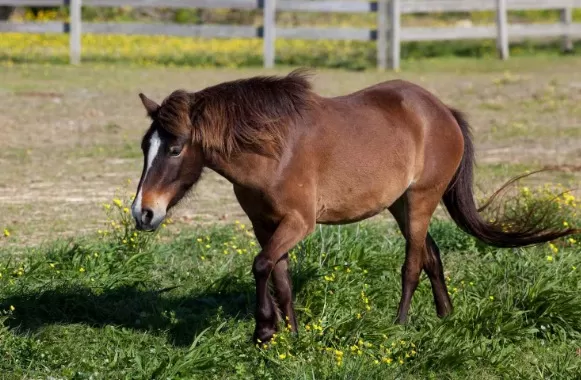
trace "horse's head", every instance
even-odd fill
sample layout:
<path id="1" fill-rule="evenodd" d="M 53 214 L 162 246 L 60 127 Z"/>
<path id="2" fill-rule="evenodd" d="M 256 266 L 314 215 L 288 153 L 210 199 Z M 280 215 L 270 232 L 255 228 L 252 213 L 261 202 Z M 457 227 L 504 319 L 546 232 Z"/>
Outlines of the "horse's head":
<path id="1" fill-rule="evenodd" d="M 199 179 L 205 162 L 201 147 L 192 137 L 193 133 L 190 116 L 189 95 L 182 91 L 175 91 L 160 105 L 141 94 L 139 95 L 152 123 L 144 137 L 141 145 L 144 157 L 144 165 L 136 196 L 132 206 L 132 213 L 138 229 L 152 231 L 156 229 L 164 219 L 168 210 L 178 202 L 195 183 Z"/>

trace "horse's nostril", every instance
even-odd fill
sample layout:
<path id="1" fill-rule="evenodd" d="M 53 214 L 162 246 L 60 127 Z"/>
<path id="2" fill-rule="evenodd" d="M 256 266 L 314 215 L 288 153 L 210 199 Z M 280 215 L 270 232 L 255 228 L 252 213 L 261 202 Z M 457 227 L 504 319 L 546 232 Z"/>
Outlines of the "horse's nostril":
<path id="1" fill-rule="evenodd" d="M 142 214 L 141 219 L 143 224 L 145 225 L 149 225 L 151 222 L 153 218 L 154 214 L 152 210 L 148 208 L 143 208 L 142 210 Z"/>

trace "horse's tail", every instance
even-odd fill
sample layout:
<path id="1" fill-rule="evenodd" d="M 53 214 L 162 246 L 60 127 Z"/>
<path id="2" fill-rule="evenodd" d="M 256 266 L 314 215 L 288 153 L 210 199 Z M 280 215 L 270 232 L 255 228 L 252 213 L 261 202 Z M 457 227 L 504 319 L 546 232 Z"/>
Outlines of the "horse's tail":
<path id="1" fill-rule="evenodd" d="M 518 247 L 539 244 L 572 234 L 580 233 L 581 231 L 573 228 L 562 229 L 542 227 L 546 215 L 540 218 L 544 220 L 535 219 L 535 223 L 524 223 L 522 227 L 512 225 L 509 231 L 503 231 L 501 223 L 487 223 L 478 212 L 484 208 L 477 209 L 473 194 L 474 149 L 470 127 L 463 114 L 455 109 L 449 108 L 460 126 L 464 139 L 464 153 L 459 168 L 443 196 L 443 202 L 451 217 L 460 228 L 483 242 L 496 247 Z M 522 176 L 510 180 L 494 194 L 497 194 Z"/>

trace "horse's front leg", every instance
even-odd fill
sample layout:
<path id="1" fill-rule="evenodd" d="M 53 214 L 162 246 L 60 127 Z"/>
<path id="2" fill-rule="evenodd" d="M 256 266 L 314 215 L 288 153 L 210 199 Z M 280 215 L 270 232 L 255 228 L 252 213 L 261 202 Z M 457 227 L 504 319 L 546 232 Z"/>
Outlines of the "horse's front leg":
<path id="1" fill-rule="evenodd" d="M 281 221 L 268 241 L 263 247 L 262 251 L 256 256 L 253 266 L 253 272 L 256 284 L 256 316 L 255 314 L 256 325 L 254 335 L 255 342 L 268 342 L 276 331 L 276 324 L 277 320 L 275 307 L 268 289 L 268 280 L 278 263 L 284 258 L 286 253 L 291 249 L 307 235 L 314 230 L 315 223 L 314 218 L 310 220 L 298 212 L 293 212 L 286 215 Z M 290 284 L 282 290 L 286 290 L 286 295 L 291 296 Z M 275 276 L 275 286 L 282 278 L 278 276 Z M 294 310 L 290 316 L 287 309 L 286 315 L 293 318 L 294 322 Z M 290 324 L 292 328 L 296 328 L 296 322 Z M 281 268 L 284 268 L 286 272 L 286 266 L 281 266 Z"/>
<path id="2" fill-rule="evenodd" d="M 289 327 L 291 331 L 296 332 L 298 328 L 296 320 L 292 297 L 292 284 L 289 271 L 289 263 L 288 254 L 285 254 L 275 267 L 272 273 L 272 278 L 274 286 L 276 301 L 284 319 L 285 325 Z"/>

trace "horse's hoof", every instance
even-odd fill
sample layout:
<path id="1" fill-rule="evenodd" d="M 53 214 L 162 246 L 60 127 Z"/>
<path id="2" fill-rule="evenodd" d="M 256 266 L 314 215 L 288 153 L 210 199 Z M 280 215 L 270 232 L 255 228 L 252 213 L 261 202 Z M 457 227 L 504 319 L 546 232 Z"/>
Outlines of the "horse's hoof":
<path id="1" fill-rule="evenodd" d="M 407 316 L 399 316 L 399 315 L 395 318 L 394 323 L 394 324 L 399 325 L 406 325 L 408 321 L 408 320 Z"/>
<path id="2" fill-rule="evenodd" d="M 276 332 L 276 328 L 271 326 L 267 326 L 265 327 L 261 327 L 256 329 L 253 335 L 253 341 L 257 344 L 261 346 L 263 346 L 268 343 Z"/>

